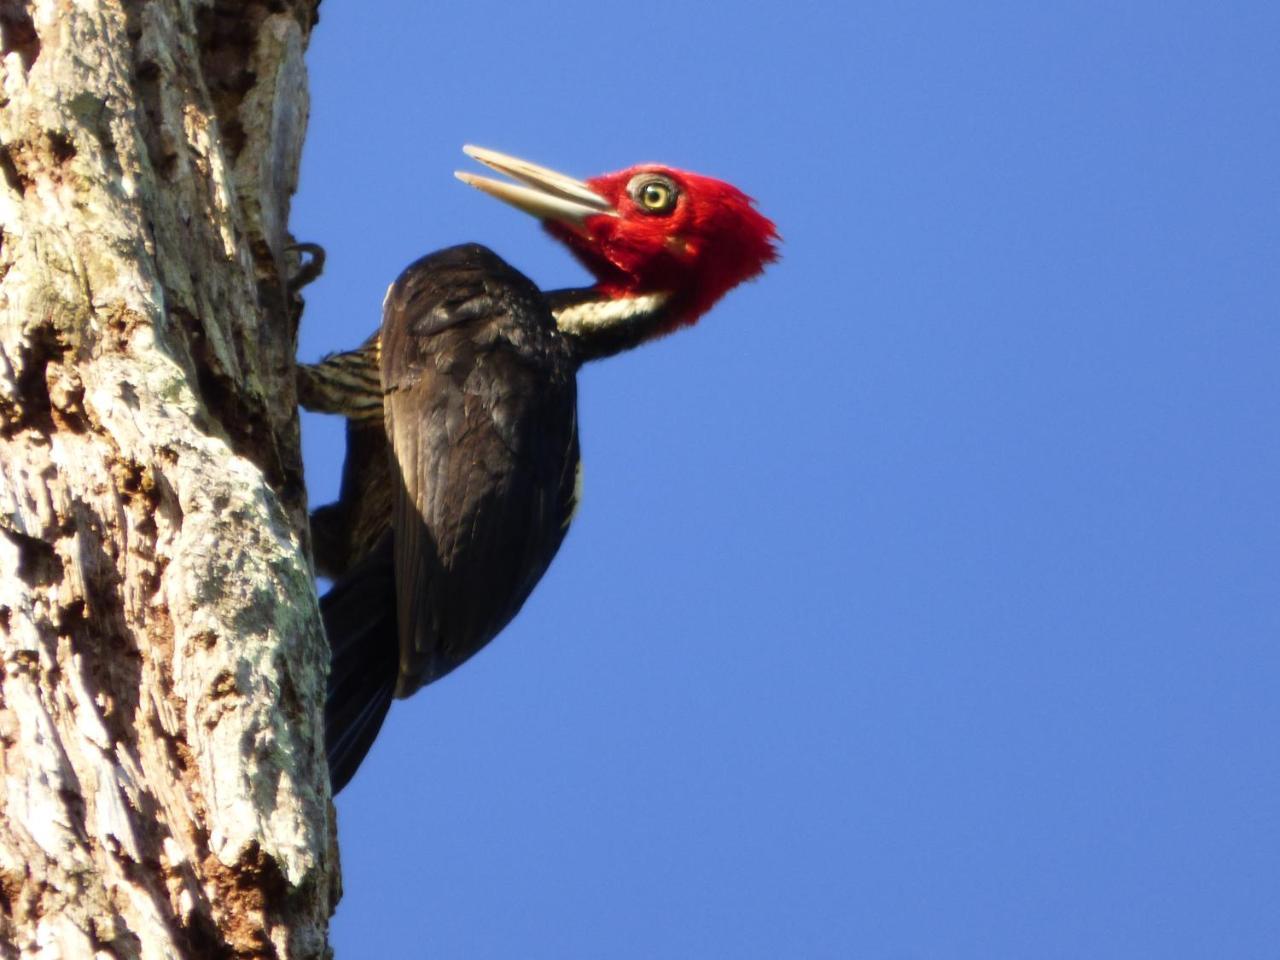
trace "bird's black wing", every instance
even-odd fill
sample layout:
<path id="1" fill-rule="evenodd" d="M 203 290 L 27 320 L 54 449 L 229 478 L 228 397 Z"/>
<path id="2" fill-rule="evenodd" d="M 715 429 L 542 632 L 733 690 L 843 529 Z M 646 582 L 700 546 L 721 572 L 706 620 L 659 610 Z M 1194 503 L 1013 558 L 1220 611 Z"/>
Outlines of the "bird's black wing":
<path id="1" fill-rule="evenodd" d="M 383 311 L 381 360 L 386 434 L 390 458 L 391 527 L 375 549 L 341 578 L 321 602 L 333 654 L 325 723 L 334 791 L 346 784 L 374 740 L 393 695 L 403 696 L 455 668 L 496 635 L 518 611 L 557 551 L 572 512 L 578 453 L 574 365 L 543 298 L 531 282 L 483 247 L 468 245 L 438 252 L 408 267 L 388 292 Z"/>
<path id="2" fill-rule="evenodd" d="M 440 252 L 410 267 L 390 291 L 384 309 L 382 361 L 386 426 L 399 483 L 393 514 L 400 656 L 397 695 L 404 696 L 459 665 L 493 637 L 514 616 L 550 562 L 561 541 L 570 512 L 578 457 L 574 375 L 567 351 L 542 296 L 532 283 L 485 248 L 469 245 Z"/>
<path id="3" fill-rule="evenodd" d="M 326 751 L 333 793 L 340 791 L 352 777 L 376 738 L 393 698 L 398 671 L 393 544 L 389 530 L 372 550 L 338 580 L 321 599 L 321 610 L 331 650 L 325 709 Z"/>

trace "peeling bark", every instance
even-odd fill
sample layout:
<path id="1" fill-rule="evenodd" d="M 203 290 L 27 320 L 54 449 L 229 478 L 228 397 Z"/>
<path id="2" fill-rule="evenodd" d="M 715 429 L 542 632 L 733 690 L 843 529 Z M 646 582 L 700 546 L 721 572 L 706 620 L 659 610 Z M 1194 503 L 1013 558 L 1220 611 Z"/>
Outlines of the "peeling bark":
<path id="1" fill-rule="evenodd" d="M 310 570 L 292 368 L 299 303 L 289 289 L 288 215 L 308 112 L 304 52 L 318 0 L 0 0 L 0 712 L 0 957 L 323 957 L 338 878 L 320 715 L 327 658 Z"/>

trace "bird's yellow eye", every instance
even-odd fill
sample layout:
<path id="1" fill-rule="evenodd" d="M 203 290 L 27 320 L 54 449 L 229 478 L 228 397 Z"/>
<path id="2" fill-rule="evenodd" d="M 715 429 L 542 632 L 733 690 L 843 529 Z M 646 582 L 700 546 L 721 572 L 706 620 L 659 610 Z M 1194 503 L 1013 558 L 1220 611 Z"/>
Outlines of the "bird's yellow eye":
<path id="1" fill-rule="evenodd" d="M 678 196 L 675 186 L 667 180 L 650 176 L 634 180 L 631 186 L 632 196 L 643 211 L 652 214 L 662 214 L 670 212 L 675 206 Z"/>
<path id="2" fill-rule="evenodd" d="M 665 208 L 668 204 L 670 199 L 670 191 L 665 185 L 654 182 L 644 186 L 641 191 L 641 201 L 647 209 L 658 210 Z"/>

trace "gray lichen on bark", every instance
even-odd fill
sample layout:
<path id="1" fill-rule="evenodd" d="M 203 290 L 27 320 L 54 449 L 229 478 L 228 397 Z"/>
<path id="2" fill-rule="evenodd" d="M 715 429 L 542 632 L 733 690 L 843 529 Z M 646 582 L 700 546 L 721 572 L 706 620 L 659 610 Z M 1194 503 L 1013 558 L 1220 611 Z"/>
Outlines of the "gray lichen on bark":
<path id="1" fill-rule="evenodd" d="M 338 880 L 320 718 L 326 657 L 309 566 L 292 360 L 298 307 L 288 288 L 288 216 L 307 113 L 303 51 L 315 18 L 315 0 L 264 2 L 0 0 L 0 230 L 0 930 L 0 956 L 322 956 Z"/>

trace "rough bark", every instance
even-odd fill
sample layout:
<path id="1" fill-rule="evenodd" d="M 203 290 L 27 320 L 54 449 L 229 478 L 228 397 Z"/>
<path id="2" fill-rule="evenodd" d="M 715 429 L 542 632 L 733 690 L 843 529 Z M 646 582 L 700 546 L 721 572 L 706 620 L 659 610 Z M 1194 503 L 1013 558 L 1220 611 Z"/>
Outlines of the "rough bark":
<path id="1" fill-rule="evenodd" d="M 292 365 L 298 306 L 288 287 L 287 222 L 308 108 L 303 54 L 318 0 L 0 0 L 0 525 L 0 957 L 322 957 L 338 880 L 320 718 L 326 656 L 309 565 Z"/>

